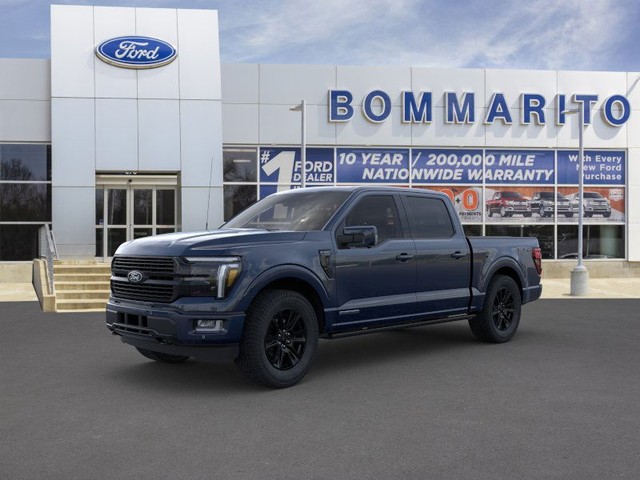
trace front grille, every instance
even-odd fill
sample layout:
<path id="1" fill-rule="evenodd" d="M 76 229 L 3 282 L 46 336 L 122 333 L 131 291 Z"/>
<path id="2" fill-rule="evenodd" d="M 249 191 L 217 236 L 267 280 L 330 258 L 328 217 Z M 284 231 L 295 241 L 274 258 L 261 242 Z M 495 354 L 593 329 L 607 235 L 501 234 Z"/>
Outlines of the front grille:
<path id="1" fill-rule="evenodd" d="M 166 303 L 170 303 L 174 298 L 174 285 L 163 285 L 147 283 L 139 284 L 128 283 L 125 279 L 123 282 L 112 278 L 111 285 L 111 289 L 114 297 L 134 300 L 155 302 Z"/>
<path id="2" fill-rule="evenodd" d="M 135 270 L 148 273 L 171 274 L 175 273 L 175 262 L 173 258 L 169 257 L 137 257 L 117 256 L 113 258 L 112 269 L 115 270 L 124 270 L 128 271 Z"/>
<path id="3" fill-rule="evenodd" d="M 120 312 L 117 312 L 117 322 L 113 323 L 114 330 L 121 332 L 128 332 L 145 335 L 150 335 L 150 331 L 147 327 L 147 317 L 139 315 Z"/>
<path id="4" fill-rule="evenodd" d="M 177 288 L 176 261 L 173 257 L 123 256 L 115 256 L 112 265 L 111 290 L 114 297 L 118 298 L 148 302 L 169 303 L 177 299 Z M 142 283 L 130 283 L 127 277 L 128 273 L 135 270 L 142 273 L 146 278 Z"/>

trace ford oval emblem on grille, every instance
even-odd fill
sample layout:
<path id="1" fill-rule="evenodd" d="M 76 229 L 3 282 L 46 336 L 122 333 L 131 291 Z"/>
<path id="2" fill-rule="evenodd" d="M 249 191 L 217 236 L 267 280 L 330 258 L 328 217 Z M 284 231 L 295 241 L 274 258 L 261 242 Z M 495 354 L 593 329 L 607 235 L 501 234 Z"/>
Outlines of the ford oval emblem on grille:
<path id="1" fill-rule="evenodd" d="M 117 67 L 135 69 L 158 68 L 171 62 L 177 57 L 177 51 L 172 45 L 164 41 L 155 38 L 139 36 L 124 36 L 107 40 L 98 45 L 95 50 L 96 56 L 103 61 Z"/>
<path id="2" fill-rule="evenodd" d="M 144 281 L 144 276 L 142 272 L 135 270 L 128 272 L 127 278 L 130 283 L 138 284 Z"/>

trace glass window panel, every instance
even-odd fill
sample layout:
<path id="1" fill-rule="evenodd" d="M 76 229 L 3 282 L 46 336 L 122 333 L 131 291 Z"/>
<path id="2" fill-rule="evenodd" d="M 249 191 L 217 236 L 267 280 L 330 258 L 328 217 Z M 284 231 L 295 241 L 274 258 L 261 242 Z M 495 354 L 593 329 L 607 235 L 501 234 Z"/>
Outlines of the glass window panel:
<path id="1" fill-rule="evenodd" d="M 620 187 L 614 188 L 608 188 L 592 186 L 585 186 L 584 191 L 584 219 L 585 223 L 616 223 L 625 222 L 625 189 Z M 559 215 L 559 219 L 564 223 L 577 223 L 579 213 L 579 195 L 578 188 L 574 187 L 559 187 L 558 192 L 564 195 L 574 206 L 575 213 L 569 218 L 564 218 Z"/>
<path id="2" fill-rule="evenodd" d="M 171 189 L 172 190 L 156 190 L 156 224 L 161 225 L 175 225 L 175 190 Z"/>
<path id="3" fill-rule="evenodd" d="M 583 225 L 583 258 L 588 259 L 615 258 L 624 258 L 625 254 L 624 225 Z M 576 259 L 578 255 L 578 227 L 574 225 L 558 225 L 558 259 Z"/>
<path id="4" fill-rule="evenodd" d="M 29 261 L 38 256 L 38 231 L 41 225 L 0 225 L 0 261 Z"/>
<path id="5" fill-rule="evenodd" d="M 6 144 L 0 146 L 0 180 L 29 181 L 51 181 L 51 148 L 47 145 L 34 145 Z"/>
<path id="6" fill-rule="evenodd" d="M 391 195 L 375 195 L 365 197 L 356 204 L 349 213 L 344 222 L 344 226 L 376 226 L 378 237 L 378 243 L 393 238 L 400 238 L 402 235 L 394 199 Z"/>
<path id="7" fill-rule="evenodd" d="M 95 198 L 96 202 L 96 210 L 95 215 L 96 221 L 96 225 L 104 225 L 104 188 L 96 188 Z"/>
<path id="8" fill-rule="evenodd" d="M 160 235 L 161 234 L 171 233 L 175 232 L 175 228 L 157 228 L 156 230 L 156 234 Z"/>
<path id="9" fill-rule="evenodd" d="M 223 163 L 224 181 L 233 182 L 257 182 L 257 166 L 256 162 L 257 154 L 257 149 L 253 148 L 246 149 L 234 148 L 225 148 L 223 151 Z"/>
<path id="10" fill-rule="evenodd" d="M 134 239 L 146 237 L 154 235 L 153 234 L 153 229 L 151 228 L 134 228 L 133 237 Z"/>
<path id="11" fill-rule="evenodd" d="M 24 222 L 31 221 L 51 221 L 51 184 L 16 184 L 6 183 L 0 185 L 0 221 L 6 222 L 9 221 Z"/>
<path id="12" fill-rule="evenodd" d="M 485 208 L 486 218 L 488 222 L 528 223 L 543 221 L 540 217 L 533 218 L 533 211 L 531 205 L 531 196 L 542 189 L 535 187 L 523 187 L 510 185 L 502 187 L 498 186 L 485 187 Z"/>
<path id="13" fill-rule="evenodd" d="M 465 236 L 482 236 L 482 225 L 475 225 L 463 224 L 463 228 Z"/>
<path id="14" fill-rule="evenodd" d="M 104 247 L 103 234 L 104 229 L 102 228 L 96 228 L 96 254 L 95 252 L 96 257 L 102 257 L 104 253 L 103 248 Z"/>
<path id="15" fill-rule="evenodd" d="M 153 190 L 149 189 L 133 189 L 133 196 L 134 224 L 141 225 L 150 225 L 153 223 L 152 212 L 152 196 Z"/>
<path id="16" fill-rule="evenodd" d="M 439 199 L 410 196 L 406 198 L 407 204 L 407 212 L 412 238 L 447 238 L 453 235 L 454 230 L 449 213 L 443 201 Z"/>
<path id="17" fill-rule="evenodd" d="M 109 257 L 113 256 L 116 250 L 120 245 L 126 241 L 126 228 L 109 228 L 107 231 L 107 241 L 108 245 L 107 254 Z"/>
<path id="18" fill-rule="evenodd" d="M 107 198 L 107 223 L 110 225 L 126 225 L 126 189 L 108 189 Z"/>
<path id="19" fill-rule="evenodd" d="M 414 188 L 437 191 L 446 194 L 450 199 L 461 221 L 465 223 L 469 223 L 473 222 L 482 223 L 483 208 L 482 197 L 482 188 L 479 186 L 447 185 L 449 186 L 414 186 Z"/>
<path id="20" fill-rule="evenodd" d="M 224 220 L 227 221 L 240 212 L 252 204 L 256 202 L 257 196 L 257 187 L 254 185 L 224 185 Z"/>
<path id="21" fill-rule="evenodd" d="M 554 259 L 554 229 L 553 225 L 486 225 L 486 236 L 504 236 L 527 237 L 537 237 L 542 253 L 543 259 Z"/>

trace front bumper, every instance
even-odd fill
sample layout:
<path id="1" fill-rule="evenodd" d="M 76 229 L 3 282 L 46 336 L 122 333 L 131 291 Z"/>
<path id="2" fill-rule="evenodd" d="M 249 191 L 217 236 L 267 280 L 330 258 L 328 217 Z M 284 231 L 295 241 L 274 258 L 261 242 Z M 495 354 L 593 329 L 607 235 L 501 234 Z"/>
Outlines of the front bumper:
<path id="1" fill-rule="evenodd" d="M 532 210 L 530 206 L 526 205 L 503 205 L 502 208 L 504 208 L 506 212 L 513 213 L 532 213 Z"/>
<path id="2" fill-rule="evenodd" d="M 135 347 L 168 354 L 192 356 L 206 361 L 229 360 L 237 357 L 245 316 L 243 312 L 183 312 L 170 306 L 145 305 L 109 300 L 106 309 L 106 326 L 115 335 L 120 336 L 122 341 Z M 195 323 L 197 319 L 223 320 L 225 327 L 223 331 L 211 332 L 195 329 Z"/>
<path id="3" fill-rule="evenodd" d="M 606 206 L 594 205 L 596 206 L 586 206 L 585 208 L 585 212 L 598 214 L 611 213 L 611 208 Z"/>

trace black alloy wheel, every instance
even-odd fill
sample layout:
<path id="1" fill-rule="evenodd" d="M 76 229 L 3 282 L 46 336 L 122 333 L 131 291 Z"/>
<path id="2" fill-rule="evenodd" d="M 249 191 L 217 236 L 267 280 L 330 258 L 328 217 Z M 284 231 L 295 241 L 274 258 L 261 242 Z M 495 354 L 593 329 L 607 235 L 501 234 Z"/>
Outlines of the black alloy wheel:
<path id="1" fill-rule="evenodd" d="M 491 281 L 488 287 L 482 311 L 475 316 L 469 319 L 469 325 L 474 336 L 480 340 L 492 343 L 502 343 L 510 340 L 515 334 L 519 325 L 521 310 L 521 292 L 513 278 L 505 275 L 496 275 Z"/>
<path id="2" fill-rule="evenodd" d="M 284 388 L 292 386 L 299 382 L 309 370 L 318 345 L 319 332 L 317 315 L 309 300 L 301 294 L 295 291 L 274 289 L 264 291 L 255 298 L 247 312 L 239 354 L 236 362 L 245 376 L 254 381 L 273 388 Z"/>
<path id="3" fill-rule="evenodd" d="M 278 312 L 273 316 L 268 326 L 264 342 L 265 353 L 270 364 L 278 370 L 287 370 L 295 367 L 303 356 L 306 346 L 306 329 L 300 313 L 294 310 L 286 309 Z"/>
<path id="4" fill-rule="evenodd" d="M 515 304 L 513 296 L 508 288 L 504 287 L 497 291 L 493 302 L 492 315 L 494 326 L 500 331 L 506 331 L 510 326 L 513 320 L 515 309 Z"/>

